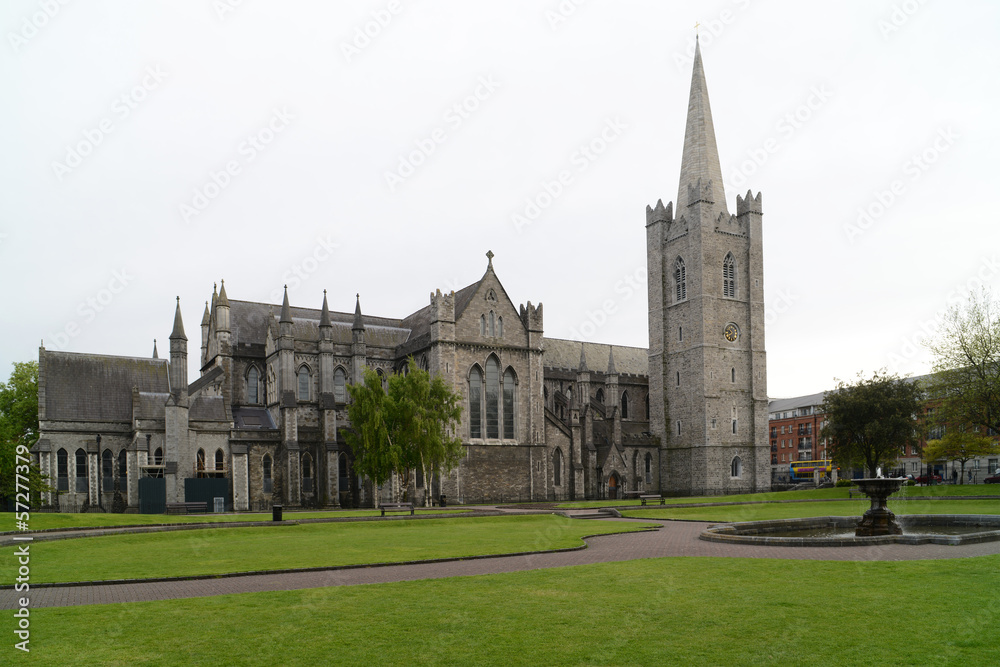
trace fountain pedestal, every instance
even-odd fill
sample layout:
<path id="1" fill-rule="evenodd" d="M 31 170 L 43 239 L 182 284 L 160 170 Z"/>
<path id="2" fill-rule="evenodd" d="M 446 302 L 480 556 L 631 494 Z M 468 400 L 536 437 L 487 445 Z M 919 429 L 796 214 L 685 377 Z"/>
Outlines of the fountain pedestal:
<path id="1" fill-rule="evenodd" d="M 906 480 L 902 478 L 869 478 L 854 480 L 863 494 L 871 499 L 871 507 L 865 513 L 856 527 L 856 536 L 902 535 L 902 529 L 896 521 L 895 516 L 887 507 L 887 498 L 900 489 Z"/>

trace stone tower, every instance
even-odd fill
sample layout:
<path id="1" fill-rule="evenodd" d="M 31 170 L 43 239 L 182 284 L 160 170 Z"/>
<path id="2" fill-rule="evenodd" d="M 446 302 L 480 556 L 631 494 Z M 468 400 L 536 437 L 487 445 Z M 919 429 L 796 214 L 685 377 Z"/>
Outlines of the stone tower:
<path id="1" fill-rule="evenodd" d="M 767 434 L 767 404 L 764 326 L 761 194 L 737 197 L 735 216 L 727 208 L 701 53 L 697 45 L 694 59 L 677 202 L 646 208 L 649 319 L 650 430 L 660 438 L 660 481 L 662 493 L 677 495 L 707 495 L 768 490 L 770 486 L 770 453 Z"/>

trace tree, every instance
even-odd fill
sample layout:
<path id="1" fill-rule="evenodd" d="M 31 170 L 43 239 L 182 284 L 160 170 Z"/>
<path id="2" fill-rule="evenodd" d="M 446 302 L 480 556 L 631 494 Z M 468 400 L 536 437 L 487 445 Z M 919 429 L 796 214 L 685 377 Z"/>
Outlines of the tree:
<path id="1" fill-rule="evenodd" d="M 931 397 L 941 402 L 937 422 L 944 424 L 960 424 L 977 426 L 1000 434 L 1000 304 L 991 300 L 989 293 L 984 290 L 978 294 L 972 293 L 965 304 L 953 306 L 946 314 L 939 336 L 928 347 L 934 356 L 933 371 L 928 387 Z"/>
<path id="2" fill-rule="evenodd" d="M 929 441 L 923 452 L 923 462 L 928 463 L 940 460 L 961 462 L 961 471 L 959 478 L 964 485 L 965 463 L 975 458 L 1000 454 L 1000 446 L 992 439 L 978 433 L 949 430 L 939 439 Z"/>
<path id="3" fill-rule="evenodd" d="M 38 362 L 14 362 L 14 369 L 7 384 L 0 383 L 0 498 L 11 499 L 16 497 L 18 480 L 24 486 L 26 477 L 30 497 L 35 498 L 39 492 L 50 490 L 44 478 L 28 452 L 39 438 L 38 405 Z M 23 476 L 20 480 L 17 475 Z"/>
<path id="4" fill-rule="evenodd" d="M 411 360 L 409 373 L 402 375 L 395 375 L 389 378 L 389 394 L 397 411 L 399 430 L 398 438 L 403 444 L 403 459 L 408 469 L 415 468 L 422 470 L 425 481 L 425 505 L 430 506 L 430 481 L 434 472 L 449 472 L 457 465 L 463 454 L 462 440 L 453 435 L 462 416 L 461 397 L 451 389 L 439 374 L 431 378 L 429 373 L 413 364 Z"/>
<path id="5" fill-rule="evenodd" d="M 368 477 L 377 485 L 385 484 L 393 472 L 406 476 L 411 469 L 419 468 L 427 481 L 435 471 L 448 472 L 457 465 L 463 453 L 461 440 L 453 435 L 461 416 L 461 399 L 439 375 L 433 378 L 410 359 L 408 373 L 389 377 L 387 390 L 383 389 L 380 376 L 371 369 L 365 369 L 363 383 L 347 386 L 351 397 L 348 413 L 352 428 L 343 432 L 354 453 L 357 472 Z M 424 502 L 429 503 L 429 493 Z"/>
<path id="6" fill-rule="evenodd" d="M 896 462 L 903 446 L 918 444 L 918 423 L 916 417 L 922 402 L 922 392 L 915 382 L 877 370 L 870 379 L 865 379 L 859 374 L 857 381 L 849 385 L 840 380 L 836 389 L 826 395 L 823 406 L 827 422 L 821 436 L 830 440 L 829 449 L 835 462 L 844 467 L 863 466 L 873 478 L 879 466 L 887 468 Z"/>
<path id="7" fill-rule="evenodd" d="M 347 413 L 353 428 L 342 431 L 354 455 L 354 468 L 357 473 L 370 478 L 377 487 L 388 480 L 392 472 L 400 467 L 401 451 L 393 442 L 390 425 L 393 421 L 393 410 L 390 405 L 391 400 L 383 389 L 380 376 L 371 369 L 365 369 L 362 384 L 349 384 L 347 388 L 351 398 Z M 376 505 L 379 497 L 375 493 Z"/>

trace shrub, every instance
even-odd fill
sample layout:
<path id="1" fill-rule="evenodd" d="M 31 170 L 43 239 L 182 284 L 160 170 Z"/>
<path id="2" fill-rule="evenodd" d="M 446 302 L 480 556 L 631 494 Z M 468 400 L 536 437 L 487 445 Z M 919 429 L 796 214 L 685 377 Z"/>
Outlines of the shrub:
<path id="1" fill-rule="evenodd" d="M 852 486 L 852 480 L 848 479 L 840 478 L 842 479 L 838 479 L 835 485 L 837 487 L 848 487 Z"/>

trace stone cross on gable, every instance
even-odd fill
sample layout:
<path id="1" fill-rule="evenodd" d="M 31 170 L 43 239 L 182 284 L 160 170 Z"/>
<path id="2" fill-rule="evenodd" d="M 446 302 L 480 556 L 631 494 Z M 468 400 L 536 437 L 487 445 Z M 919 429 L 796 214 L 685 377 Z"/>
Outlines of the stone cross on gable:
<path id="1" fill-rule="evenodd" d="M 492 267 L 492 260 L 495 255 L 494 254 L 490 249 L 486 254 L 487 257 L 489 262 L 489 266 Z"/>

